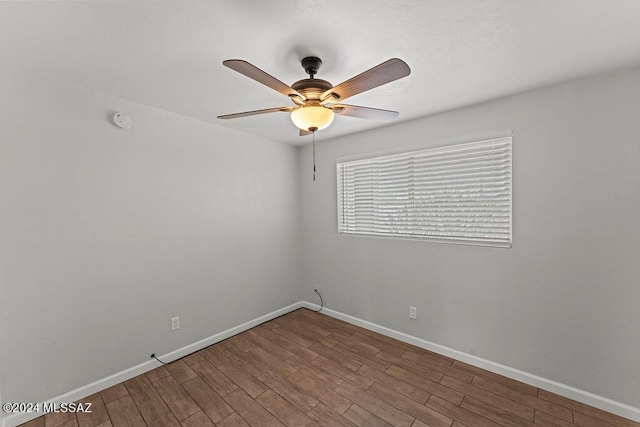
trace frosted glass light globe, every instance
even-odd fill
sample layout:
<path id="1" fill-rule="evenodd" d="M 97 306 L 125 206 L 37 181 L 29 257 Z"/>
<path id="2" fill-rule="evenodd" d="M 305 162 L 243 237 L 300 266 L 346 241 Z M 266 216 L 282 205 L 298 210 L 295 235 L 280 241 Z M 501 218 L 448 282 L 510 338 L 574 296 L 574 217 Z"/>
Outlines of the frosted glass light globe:
<path id="1" fill-rule="evenodd" d="M 317 128 L 318 131 L 327 128 L 332 123 L 335 114 L 331 109 L 320 106 L 308 106 L 298 108 L 292 111 L 291 116 L 292 121 L 299 129 L 308 131 L 312 128 Z"/>

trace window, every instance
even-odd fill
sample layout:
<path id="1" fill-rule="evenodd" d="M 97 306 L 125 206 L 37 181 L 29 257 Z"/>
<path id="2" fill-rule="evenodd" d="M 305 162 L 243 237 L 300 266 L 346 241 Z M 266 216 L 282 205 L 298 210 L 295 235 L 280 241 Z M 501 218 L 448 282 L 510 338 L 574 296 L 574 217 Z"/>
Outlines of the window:
<path id="1" fill-rule="evenodd" d="M 340 234 L 367 235 L 502 247 L 511 247 L 512 235 L 512 198 L 511 137 L 501 138 L 350 161 L 339 161 L 337 165 L 338 227 Z"/>

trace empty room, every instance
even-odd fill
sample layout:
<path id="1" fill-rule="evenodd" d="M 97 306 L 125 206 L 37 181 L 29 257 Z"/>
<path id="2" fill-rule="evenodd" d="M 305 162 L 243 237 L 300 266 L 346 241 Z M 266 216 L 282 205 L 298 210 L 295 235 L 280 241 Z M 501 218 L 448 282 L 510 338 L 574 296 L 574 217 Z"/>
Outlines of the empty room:
<path id="1" fill-rule="evenodd" d="M 636 0 L 324 0 L 220 0 L 216 1 L 2 1 L 0 9 L 0 427 L 241 426 L 405 426 L 409 427 L 640 426 L 640 3 Z"/>

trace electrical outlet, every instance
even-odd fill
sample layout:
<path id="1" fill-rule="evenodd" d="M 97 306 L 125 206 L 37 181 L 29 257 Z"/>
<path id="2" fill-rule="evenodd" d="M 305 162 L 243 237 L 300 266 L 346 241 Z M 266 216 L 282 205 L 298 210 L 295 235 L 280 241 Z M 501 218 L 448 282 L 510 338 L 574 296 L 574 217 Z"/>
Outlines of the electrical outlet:
<path id="1" fill-rule="evenodd" d="M 179 329 L 180 327 L 180 318 L 178 317 L 175 317 L 171 318 L 171 331 L 174 331 Z"/>
<path id="2" fill-rule="evenodd" d="M 409 307 L 409 318 L 412 319 L 417 319 L 417 308 L 415 307 Z"/>

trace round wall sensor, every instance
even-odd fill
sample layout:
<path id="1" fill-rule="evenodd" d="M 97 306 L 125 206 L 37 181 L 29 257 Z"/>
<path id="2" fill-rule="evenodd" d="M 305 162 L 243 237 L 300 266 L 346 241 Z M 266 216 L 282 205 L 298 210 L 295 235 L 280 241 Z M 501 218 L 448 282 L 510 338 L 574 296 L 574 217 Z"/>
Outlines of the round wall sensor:
<path id="1" fill-rule="evenodd" d="M 126 113 L 118 112 L 117 112 L 113 114 L 112 118 L 113 124 L 121 128 L 126 129 L 130 129 L 132 126 L 132 119 L 130 115 Z"/>

